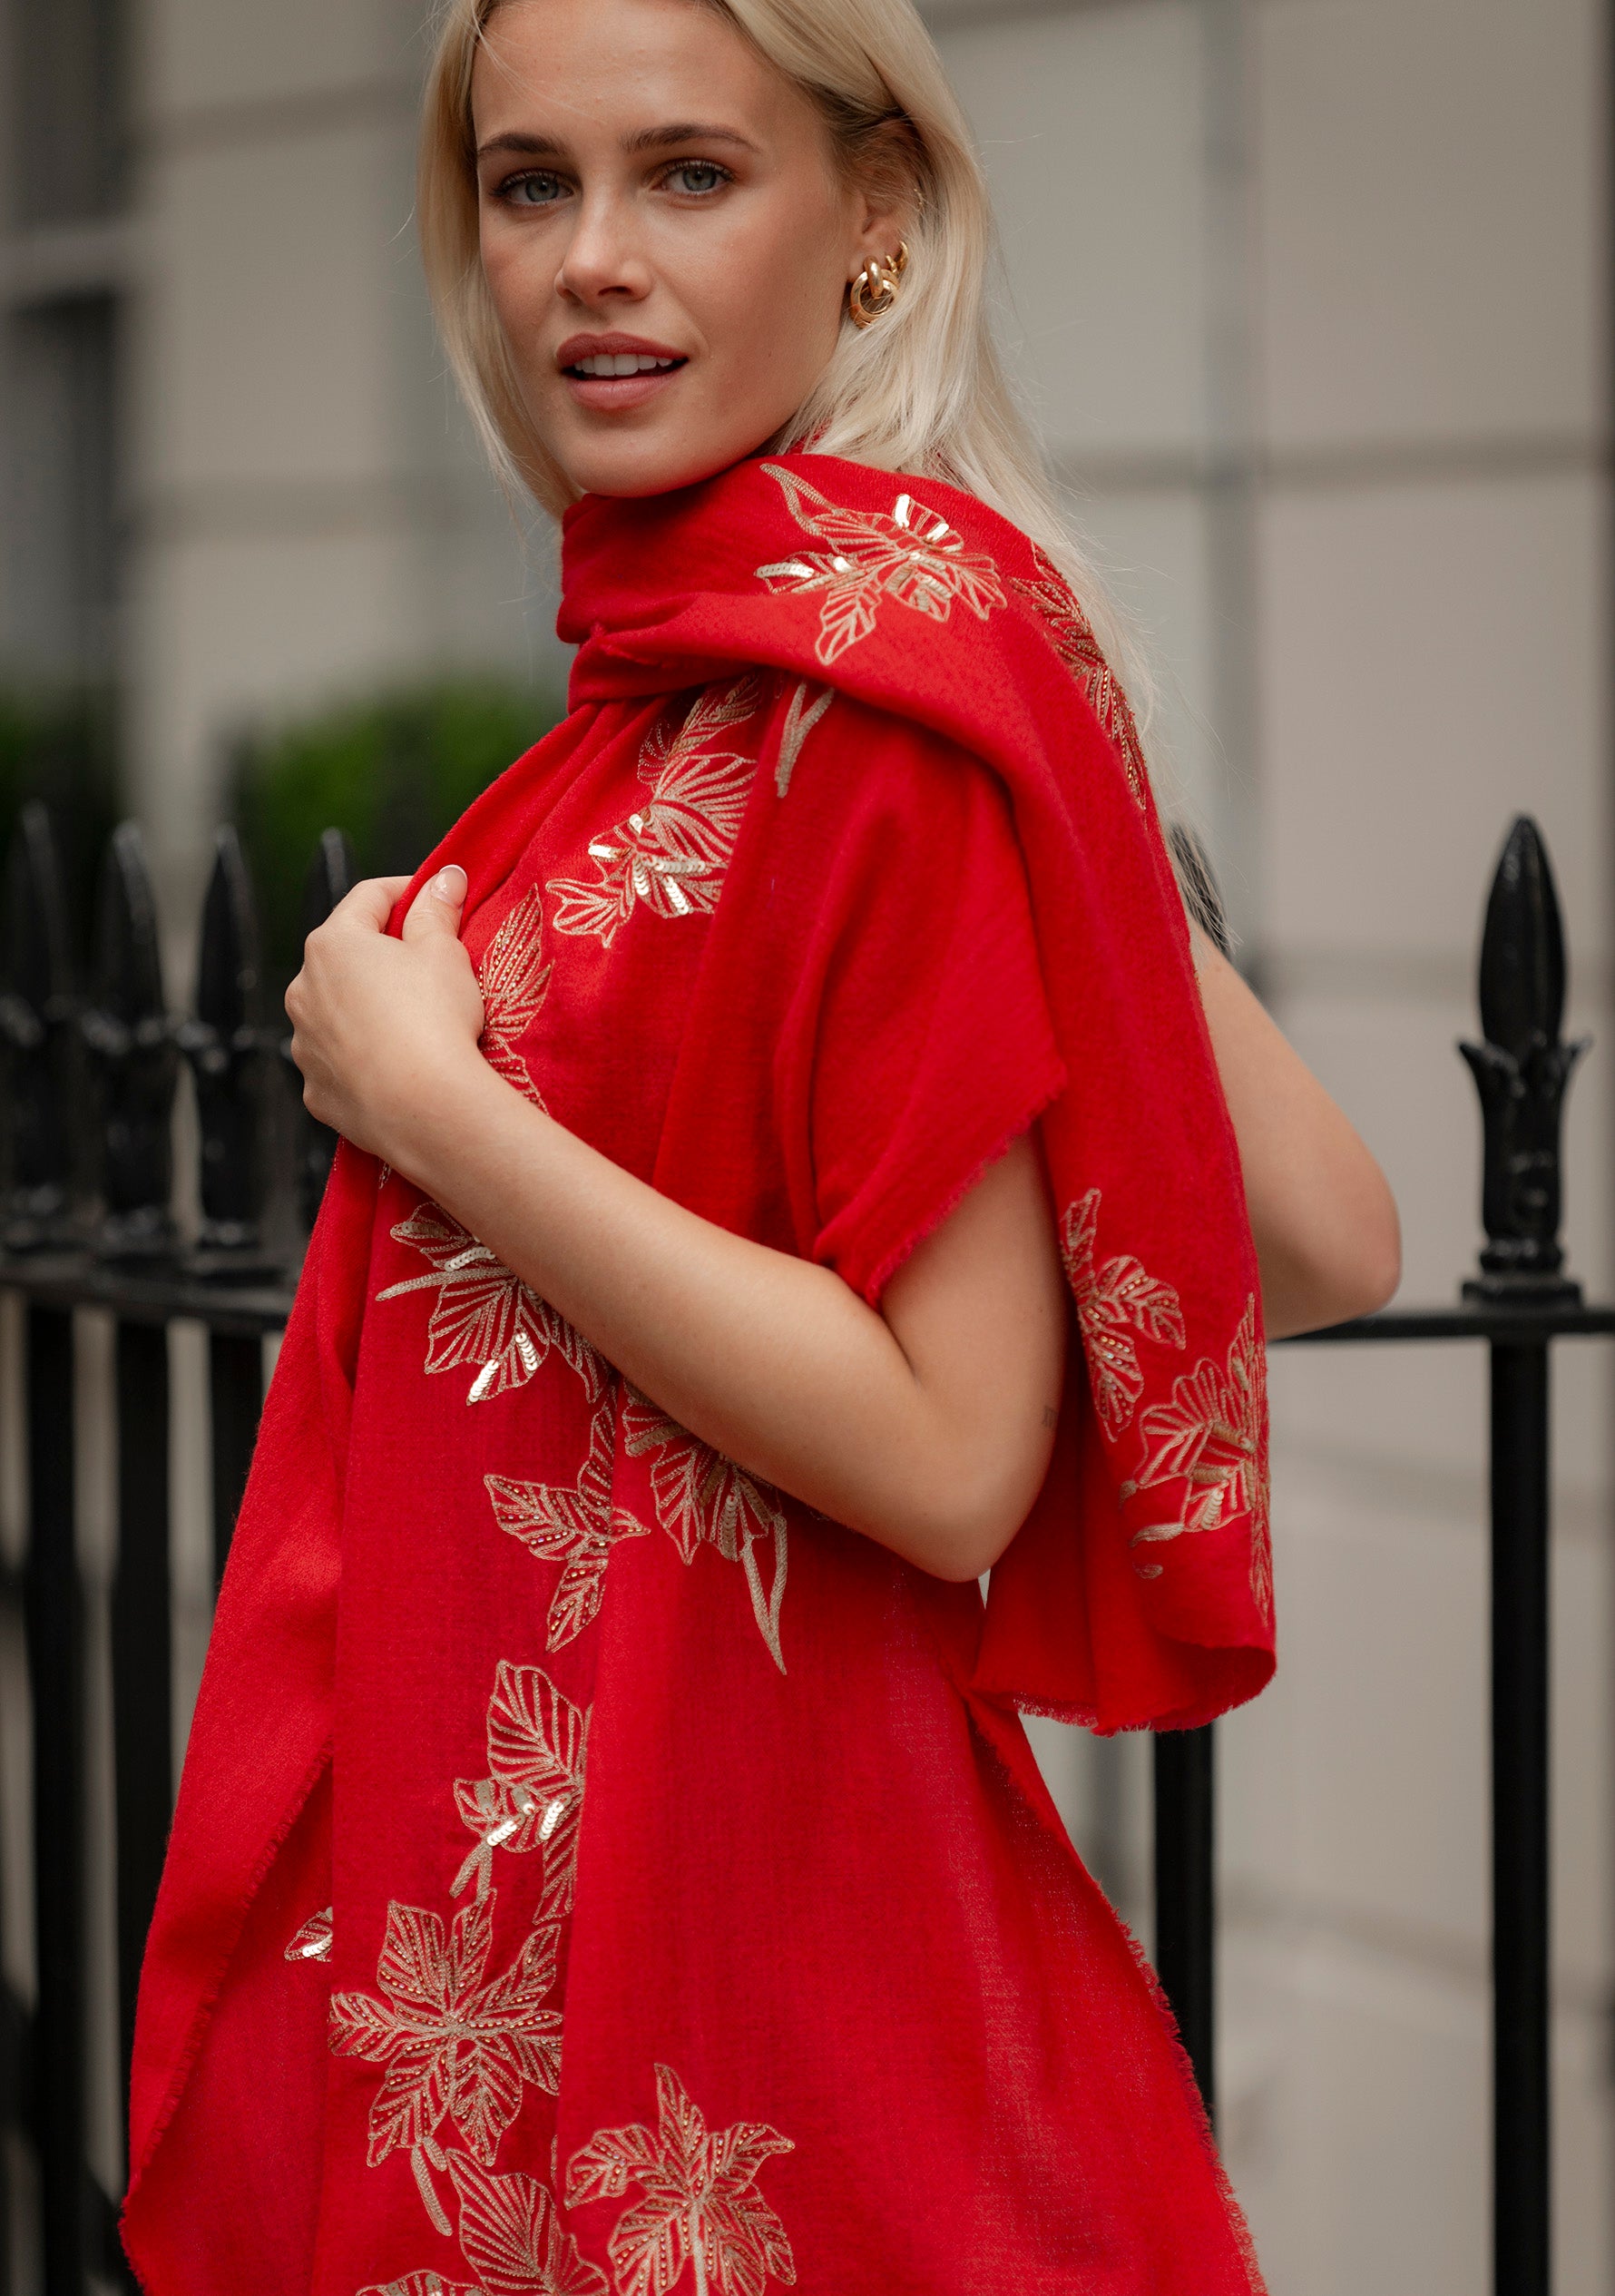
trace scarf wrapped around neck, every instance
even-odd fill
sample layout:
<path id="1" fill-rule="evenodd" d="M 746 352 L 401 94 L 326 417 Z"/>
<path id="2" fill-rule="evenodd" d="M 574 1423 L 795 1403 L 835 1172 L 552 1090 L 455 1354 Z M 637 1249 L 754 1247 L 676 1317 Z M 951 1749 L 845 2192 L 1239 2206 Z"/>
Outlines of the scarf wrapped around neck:
<path id="1" fill-rule="evenodd" d="M 1187 929 L 1130 713 L 1077 602 L 1049 559 L 1002 517 L 948 486 L 806 454 L 747 461 L 699 486 L 643 501 L 588 497 L 566 515 L 562 636 L 577 646 L 568 719 L 488 790 L 422 868 L 458 861 L 471 880 L 467 915 L 509 879 L 531 838 L 535 802 L 646 702 L 751 682 L 766 727 L 742 784 L 675 745 L 663 780 L 556 896 L 550 927 L 610 938 L 612 902 L 711 912 L 685 1036 L 654 1163 L 655 1185 L 708 1220 L 824 1261 L 873 1304 L 894 1271 L 1019 1131 L 1038 1123 L 1072 1299 L 1073 1345 L 1053 1463 L 1036 1505 L 992 1577 L 980 1624 L 946 1629 L 955 1684 L 989 1735 L 1017 1707 L 1113 1729 L 1197 1725 L 1261 1690 L 1273 1668 L 1264 1349 L 1258 1282 L 1237 1153 L 1193 976 Z M 330 1759 L 355 1372 L 366 1316 L 377 1167 L 345 1146 L 338 1156 L 277 1369 L 215 1624 L 142 1987 L 132 2112 L 131 2243 L 156 2257 L 176 2183 L 153 2169 L 187 2084 L 208 2077 L 207 2025 L 255 1906 L 274 1893 L 277 1855 Z M 879 805 L 881 721 L 942 751 L 954 776 L 985 778 L 1020 849 L 1043 1049 L 1029 1065 L 1013 1031 L 964 1077 L 937 1020 L 903 1052 L 905 1111 L 839 1202 L 812 1171 L 763 1198 L 759 1133 L 817 1088 L 780 1050 L 805 987 L 758 962 L 788 874 L 834 882 L 837 824 L 813 811 L 816 774 Z M 964 1013 L 990 1048 L 995 1015 L 972 1011 L 971 933 L 998 929 L 954 884 L 945 903 L 915 888 L 909 957 L 948 975 L 948 1027 Z M 809 898 L 796 941 L 805 975 L 856 920 L 855 875 L 847 915 L 819 918 Z M 888 1034 L 877 986 L 867 1009 L 871 1123 L 888 1121 L 879 1085 Z M 489 1058 L 508 1055 L 490 1019 Z"/>

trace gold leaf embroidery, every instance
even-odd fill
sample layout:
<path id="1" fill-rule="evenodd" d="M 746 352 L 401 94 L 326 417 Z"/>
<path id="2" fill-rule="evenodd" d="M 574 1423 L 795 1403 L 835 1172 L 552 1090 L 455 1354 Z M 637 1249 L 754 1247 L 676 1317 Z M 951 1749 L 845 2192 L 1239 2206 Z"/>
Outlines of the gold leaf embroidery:
<path id="1" fill-rule="evenodd" d="M 589 1711 L 573 1705 L 540 1669 L 500 1662 L 486 1719 L 489 1777 L 479 1781 L 456 1781 L 455 1800 L 463 1821 L 478 1839 L 450 1888 L 455 1897 L 475 1878 L 478 1899 L 489 1894 L 494 1850 L 523 1855 L 538 1847 L 543 1852 L 543 1882 L 535 1924 L 559 1921 L 571 1909 L 584 1781 Z"/>
<path id="2" fill-rule="evenodd" d="M 328 1908 L 310 1917 L 298 1930 L 286 1948 L 284 1957 L 289 1961 L 328 1960 L 333 1944 L 333 1908 Z"/>
<path id="3" fill-rule="evenodd" d="M 827 713 L 837 696 L 834 687 L 823 687 L 810 702 L 813 687 L 806 681 L 797 683 L 788 708 L 776 772 L 776 792 L 781 800 L 787 796 L 794 770 L 809 734 Z"/>
<path id="4" fill-rule="evenodd" d="M 992 558 L 966 549 L 964 540 L 945 521 L 905 493 L 898 496 L 891 515 L 839 508 L 799 475 L 767 462 L 761 467 L 778 483 L 791 513 L 805 531 L 831 545 L 756 569 L 770 590 L 791 595 L 823 594 L 816 656 L 827 668 L 876 629 L 881 599 L 886 595 L 937 622 L 947 622 L 956 598 L 984 622 L 993 608 L 1008 603 Z"/>
<path id="5" fill-rule="evenodd" d="M 766 2160 L 794 2149 L 792 2143 L 766 2124 L 739 2123 L 712 2134 L 672 2069 L 656 2066 L 658 2127 L 638 2124 L 602 2131 L 572 2158 L 568 2173 L 568 2207 L 622 2198 L 636 2184 L 642 2198 L 622 2213 L 607 2243 L 619 2296 L 667 2296 L 692 2263 L 694 2288 L 714 2296 L 763 2296 L 769 2279 L 794 2285 L 796 2268 L 785 2225 L 754 2185 Z"/>
<path id="6" fill-rule="evenodd" d="M 1133 1534 L 1134 1545 L 1169 1542 L 1187 1534 L 1215 1530 L 1244 1512 L 1250 1517 L 1250 1587 L 1264 1618 L 1271 1617 L 1270 1497 L 1267 1467 L 1267 1391 L 1265 1350 L 1258 1334 L 1256 1301 L 1251 1298 L 1231 1346 L 1226 1372 L 1209 1358 L 1175 1383 L 1170 1402 L 1148 1408 L 1139 1422 L 1146 1441 L 1146 1456 L 1136 1482 L 1124 1487 L 1123 1496 L 1179 1479 L 1187 1485 L 1181 1514 L 1173 1521 L 1147 1526 Z M 1159 1565 L 1143 1566 L 1143 1575 L 1160 1575 Z"/>
<path id="7" fill-rule="evenodd" d="M 542 1485 L 487 1474 L 484 1481 L 499 1526 L 522 1541 L 537 1558 L 565 1565 L 548 1611 L 547 1647 L 553 1652 L 573 1639 L 599 1613 L 607 1567 L 614 1545 L 625 1539 L 651 1535 L 625 1508 L 612 1506 L 612 1473 L 615 1393 L 609 1388 L 596 1407 L 588 1449 L 576 1486 Z"/>
<path id="8" fill-rule="evenodd" d="M 651 792 L 648 802 L 588 846 L 597 874 L 592 881 L 558 877 L 546 886 L 557 898 L 554 929 L 573 936 L 594 935 L 607 947 L 641 904 L 665 919 L 708 914 L 715 909 L 740 828 L 757 760 L 735 750 L 711 747 L 719 735 L 756 716 L 763 687 L 759 674 L 750 673 L 730 686 L 713 686 L 699 693 L 680 721 L 676 714 L 661 719 L 646 739 L 638 770 Z"/>
<path id="9" fill-rule="evenodd" d="M 1133 1331 L 1181 1349 L 1187 1338 L 1179 1294 L 1170 1283 L 1150 1277 L 1132 1255 L 1113 1256 L 1096 1268 L 1095 1249 L 1101 1191 L 1094 1188 L 1067 1210 L 1062 1227 L 1062 1255 L 1075 1301 L 1095 1405 L 1107 1433 L 1114 1439 L 1130 1424 L 1144 1383 L 1136 1349 L 1127 1334 Z"/>
<path id="10" fill-rule="evenodd" d="M 541 894 L 535 886 L 506 916 L 488 945 L 478 970 L 484 1011 L 480 1049 L 491 1066 L 541 1108 L 543 1100 L 517 1046 L 519 1039 L 532 1026 L 543 1003 L 553 968 L 542 962 L 543 910 Z"/>
<path id="11" fill-rule="evenodd" d="M 575 2239 L 564 2231 L 552 2195 L 538 2180 L 522 2173 L 494 2174 L 457 2152 L 447 2158 L 460 2208 L 459 2246 L 490 2296 L 604 2296 L 610 2285 L 598 2269 L 581 2256 Z"/>
<path id="12" fill-rule="evenodd" d="M 1135 717 L 1126 693 L 1115 677 L 1100 647 L 1094 631 L 1065 577 L 1040 545 L 1032 546 L 1039 577 L 1034 583 L 1014 577 L 1013 586 L 1040 617 L 1061 659 L 1082 690 L 1103 731 L 1120 752 L 1134 799 L 1142 804 L 1147 785 L 1147 768 Z"/>
<path id="13" fill-rule="evenodd" d="M 558 2089 L 562 2018 L 541 2005 L 554 1978 L 558 1930 L 553 1927 L 531 1929 L 511 1967 L 484 1983 L 495 1898 L 492 1892 L 457 1912 L 449 1933 L 436 1912 L 392 1902 L 377 1974 L 384 2002 L 364 1993 L 334 1994 L 329 2009 L 332 2050 L 386 2066 L 385 2077 L 370 2108 L 368 2159 L 374 2166 L 397 2148 L 410 2150 L 424 2197 L 431 2191 L 421 2157 L 446 2117 L 478 2159 L 491 2165 L 500 2138 L 520 2109 L 524 2082 L 553 2095 Z"/>
<path id="14" fill-rule="evenodd" d="M 600 1395 L 605 1380 L 601 1359 L 578 1332 L 454 1219 L 431 1202 L 421 1202 L 408 1219 L 391 1229 L 392 1239 L 416 1250 L 431 1263 L 433 1272 L 388 1286 L 377 1295 L 378 1303 L 425 1290 L 438 1293 L 429 1319 L 426 1373 L 437 1374 L 465 1365 L 475 1366 L 466 1401 L 475 1404 L 527 1383 L 553 1348 L 580 1374 L 592 1398 Z"/>
<path id="15" fill-rule="evenodd" d="M 650 1400 L 630 1386 L 622 1420 L 623 1444 L 631 1457 L 658 1453 L 651 1469 L 651 1490 L 659 1520 L 689 1565 L 701 1543 L 711 1545 L 728 1560 L 739 1562 L 745 1573 L 758 1628 L 781 1673 L 786 1671 L 779 1637 L 779 1619 L 788 1566 L 787 1521 L 778 1493 L 661 1413 Z M 758 1551 L 764 1545 L 772 1549 L 770 1582 L 765 1592 Z"/>
<path id="16" fill-rule="evenodd" d="M 421 2271 L 386 2283 L 370 2284 L 358 2291 L 358 2296 L 488 2296 L 488 2292 L 470 2284 L 449 2281 L 435 2271 Z"/>

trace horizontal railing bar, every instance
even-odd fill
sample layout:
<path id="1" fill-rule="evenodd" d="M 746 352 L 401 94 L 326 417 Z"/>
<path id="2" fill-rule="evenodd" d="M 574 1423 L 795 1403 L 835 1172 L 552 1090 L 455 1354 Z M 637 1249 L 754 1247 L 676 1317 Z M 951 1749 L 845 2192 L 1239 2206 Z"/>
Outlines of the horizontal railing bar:
<path id="1" fill-rule="evenodd" d="M 41 1306 L 98 1308 L 133 1322 L 200 1321 L 215 1332 L 243 1337 L 264 1336 L 285 1328 L 296 1295 L 295 1277 L 276 1284 L 235 1287 L 176 1274 L 171 1277 L 140 1275 L 79 1255 L 0 1255 L 0 1290 L 13 1290 Z M 1480 1340 L 1527 1342 L 1560 1338 L 1615 1336 L 1615 1306 L 1566 1302 L 1513 1306 L 1484 1304 L 1391 1310 L 1347 1322 L 1276 1339 L 1276 1346 Z"/>
<path id="2" fill-rule="evenodd" d="M 244 1337 L 260 1337 L 284 1328 L 295 1296 L 295 1281 L 269 1285 L 237 1286 L 200 1281 L 179 1271 L 171 1276 L 138 1274 L 78 1255 L 0 1255 L 0 1289 L 16 1290 L 38 1307 L 103 1309 L 129 1322 L 163 1323 L 177 1320 L 197 1320 L 217 1332 Z"/>
<path id="3" fill-rule="evenodd" d="M 1277 1345 L 1424 1341 L 1466 1339 L 1535 1342 L 1558 1338 L 1615 1336 L 1615 1305 L 1586 1305 L 1569 1300 L 1533 1306 L 1505 1306 L 1484 1303 L 1389 1310 L 1335 1326 L 1288 1335 L 1272 1343 Z"/>

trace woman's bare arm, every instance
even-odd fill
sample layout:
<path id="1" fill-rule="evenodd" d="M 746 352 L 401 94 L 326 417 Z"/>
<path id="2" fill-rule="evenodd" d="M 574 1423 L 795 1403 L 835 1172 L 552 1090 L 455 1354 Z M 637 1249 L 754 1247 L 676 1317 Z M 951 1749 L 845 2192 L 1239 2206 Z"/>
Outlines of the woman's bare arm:
<path id="1" fill-rule="evenodd" d="M 1191 934 L 1209 1029 L 1241 1155 L 1248 1205 L 1260 1268 L 1266 1327 L 1271 1338 L 1328 1325 L 1384 1306 L 1400 1281 L 1401 1247 L 1397 1208 L 1377 1163 L 1338 1107 L 1297 1055 L 1228 959 L 1195 927 Z"/>
<path id="2" fill-rule="evenodd" d="M 310 942 L 304 969 L 287 998 L 309 1108 L 358 1145 L 391 1161 L 486 1244 L 663 1410 L 738 1463 L 938 1576 L 963 1582 L 992 1566 L 1020 1526 L 1045 1475 L 1063 1379 L 1067 1303 L 1040 1154 L 1029 1138 L 1017 1142 L 893 1278 L 877 1314 L 827 1268 L 735 1235 L 679 1206 L 571 1133 L 507 1084 L 476 1053 L 482 1002 L 456 933 L 460 908 L 427 890 L 415 903 L 401 943 L 381 930 L 403 885 L 389 879 L 360 886 Z"/>
<path id="3" fill-rule="evenodd" d="M 288 1001 L 309 1108 L 357 1143 L 396 1164 L 529 1283 L 662 1409 L 738 1463 L 939 1576 L 965 1581 L 993 1564 L 1023 1521 L 1046 1471 L 1065 1367 L 1067 1301 L 1041 1158 L 1030 1138 L 1016 1142 L 893 1278 L 877 1314 L 830 1271 L 733 1234 L 681 1208 L 569 1133 L 507 1084 L 478 1055 L 482 1000 L 457 933 L 460 903 L 426 889 L 396 941 L 382 931 L 402 881 L 362 885 L 312 939 Z M 1202 994 L 1242 1153 L 1271 1330 L 1298 1330 L 1377 1304 L 1395 1284 L 1396 1218 L 1378 1167 L 1227 963 L 1202 943 Z"/>

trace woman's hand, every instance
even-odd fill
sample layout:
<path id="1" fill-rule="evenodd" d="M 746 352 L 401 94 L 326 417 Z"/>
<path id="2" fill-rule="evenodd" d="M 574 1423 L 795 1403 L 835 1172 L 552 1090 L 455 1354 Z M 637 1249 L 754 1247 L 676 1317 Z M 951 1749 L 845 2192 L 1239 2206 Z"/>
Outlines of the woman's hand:
<path id="1" fill-rule="evenodd" d="M 400 940 L 387 934 L 387 920 L 410 880 L 399 877 L 367 880 L 356 887 L 307 940 L 303 967 L 287 991 L 286 1008 L 294 1026 L 290 1052 L 304 1078 L 304 1101 L 310 1113 L 363 1150 L 407 1165 L 400 1151 L 423 1107 L 450 1103 L 475 1065 L 483 1068 L 477 1046 L 484 1023 L 483 1001 L 473 968 L 457 936 L 467 884 L 463 870 L 451 865 L 427 883 L 410 908 Z"/>

